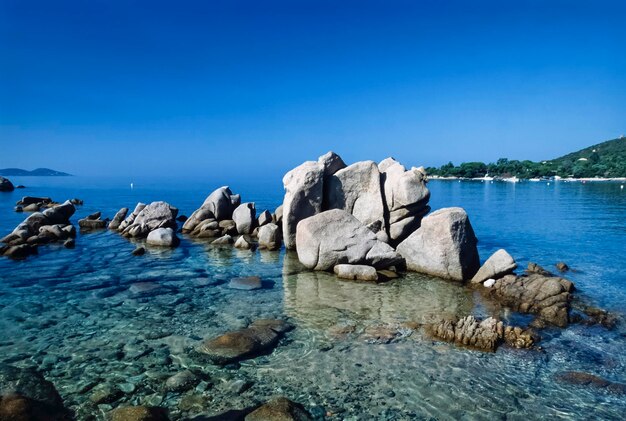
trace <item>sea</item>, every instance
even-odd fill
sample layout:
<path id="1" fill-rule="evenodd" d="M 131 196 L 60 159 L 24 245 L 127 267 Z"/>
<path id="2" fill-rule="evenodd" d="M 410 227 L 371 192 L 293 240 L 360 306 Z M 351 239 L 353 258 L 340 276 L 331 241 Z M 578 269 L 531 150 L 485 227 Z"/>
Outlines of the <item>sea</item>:
<path id="1" fill-rule="evenodd" d="M 511 420 L 548 419 L 623 420 L 626 413 L 626 388 L 609 388 L 600 382 L 575 383 L 563 381 L 564 372 L 588 373 L 620 386 L 626 384 L 626 191 L 619 182 L 519 182 L 431 180 L 431 209 L 455 206 L 466 208 L 478 240 L 481 262 L 502 247 L 517 260 L 520 274 L 530 261 L 556 272 L 555 263 L 563 261 L 572 269 L 562 275 L 576 284 L 576 300 L 615 313 L 621 322 L 614 329 L 580 324 L 541 330 L 541 349 L 523 350 L 501 347 L 494 353 L 479 352 L 434 340 L 413 327 L 443 314 L 491 316 L 525 327 L 532 318 L 492 305 L 481 294 L 458 283 L 413 273 L 380 284 L 337 280 L 332 274 L 304 270 L 293 252 L 221 248 L 181 235 L 181 246 L 172 250 L 149 248 L 144 256 L 132 256 L 136 243 L 107 230 L 78 234 L 74 250 L 55 244 L 40 247 L 39 254 L 20 261 L 0 258 L 0 363 L 35 368 L 54 385 L 77 419 L 104 419 L 108 411 L 121 405 L 146 405 L 167 407 L 171 419 L 229 419 L 225 411 L 249 408 L 281 395 L 300 403 L 317 419 L 342 420 Z M 27 188 L 0 194 L 0 235 L 6 235 L 28 215 L 13 210 L 21 196 L 47 196 L 58 202 L 73 198 L 83 199 L 71 221 L 98 211 L 110 219 L 120 207 L 134 208 L 137 202 L 164 200 L 179 209 L 179 214 L 190 215 L 214 189 L 225 184 L 208 179 L 77 177 L 12 177 L 12 181 Z M 201 341 L 240 328 L 260 318 L 281 318 L 296 326 L 271 354 L 221 367 L 199 359 L 193 351 Z M 258 214 L 265 209 L 272 211 L 283 201 L 281 181 L 254 180 L 229 185 L 246 202 L 255 202 Z M 167 390 L 166 379 L 186 369 L 196 373 L 199 380 L 186 390 Z M 260 276 L 266 287 L 251 291 L 229 289 L 228 280 L 243 276 Z M 391 330 L 397 334 L 389 340 L 377 334 Z M 139 283 L 148 283 L 151 288 L 132 288 Z"/>

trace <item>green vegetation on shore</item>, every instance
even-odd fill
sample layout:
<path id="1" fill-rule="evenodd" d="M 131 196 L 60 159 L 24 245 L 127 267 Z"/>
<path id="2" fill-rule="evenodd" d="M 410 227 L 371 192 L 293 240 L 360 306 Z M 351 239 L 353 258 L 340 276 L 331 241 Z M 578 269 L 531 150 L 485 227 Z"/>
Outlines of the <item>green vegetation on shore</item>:
<path id="1" fill-rule="evenodd" d="M 613 178 L 626 177 L 626 138 L 620 137 L 565 155 L 559 158 L 547 161 L 535 162 L 528 160 L 521 161 L 502 158 L 495 163 L 468 162 L 455 166 L 450 162 L 438 168 L 430 167 L 426 169 L 429 175 L 470 178 L 482 177 L 487 174 L 490 176 L 528 178 L 553 177 L 553 176 L 583 178 L 600 177 Z"/>

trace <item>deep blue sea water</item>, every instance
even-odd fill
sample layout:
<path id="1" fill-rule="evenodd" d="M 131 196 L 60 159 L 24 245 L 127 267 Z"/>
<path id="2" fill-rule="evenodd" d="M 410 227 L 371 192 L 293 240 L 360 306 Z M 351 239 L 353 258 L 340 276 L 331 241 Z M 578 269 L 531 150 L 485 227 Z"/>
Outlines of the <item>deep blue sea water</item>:
<path id="1" fill-rule="evenodd" d="M 181 246 L 173 251 L 151 250 L 141 258 L 129 254 L 135 245 L 116 234 L 105 231 L 78 236 L 76 249 L 68 250 L 59 245 L 41 247 L 39 255 L 23 261 L 0 259 L 0 360 L 19 366 L 35 366 L 53 383 L 79 419 L 102 415 L 119 404 L 146 404 L 166 406 L 175 420 L 253 405 L 279 394 L 300 402 L 316 414 L 330 413 L 330 419 L 624 419 L 626 397 L 597 387 L 564 384 L 555 377 L 567 370 L 589 372 L 614 382 L 626 383 L 626 336 L 623 324 L 614 331 L 580 325 L 542 331 L 542 351 L 524 351 L 501 348 L 491 355 L 433 341 L 405 328 L 407 336 L 391 344 L 370 344 L 363 335 L 377 326 L 403 326 L 409 321 L 423 322 L 440 313 L 495 315 L 506 320 L 524 320 L 513 313 L 496 311 L 477 294 L 455 283 L 414 274 L 380 285 L 338 281 L 332 274 L 303 272 L 292 253 L 222 249 L 183 237 Z M 626 191 L 616 183 L 525 182 L 521 183 L 430 181 L 432 209 L 458 205 L 466 208 L 476 233 L 482 261 L 502 246 L 524 267 L 531 260 L 553 271 L 555 262 L 564 261 L 575 270 L 565 275 L 577 285 L 579 296 L 587 302 L 621 314 L 626 313 Z M 23 195 L 48 196 L 58 201 L 76 197 L 85 201 L 71 220 L 75 221 L 98 210 L 110 218 L 122 206 L 133 208 L 138 201 L 166 200 L 188 216 L 215 187 L 225 184 L 195 179 L 135 179 L 131 190 L 128 179 L 72 177 L 16 177 L 11 180 L 29 188 L 0 195 L 0 234 L 7 234 L 27 215 L 13 212 L 14 203 Z M 200 340 L 242 327 L 261 316 L 287 318 L 297 327 L 272 354 L 245 362 L 239 367 L 212 367 L 195 360 L 191 351 Z M 255 201 L 258 211 L 275 208 L 282 200 L 282 185 L 254 180 L 230 187 L 246 201 Z M 162 390 L 166 377 L 189 367 L 207 376 L 196 388 L 180 394 Z M 229 290 L 224 282 L 234 276 L 257 275 L 274 284 L 271 288 L 254 291 Z M 118 399 L 97 406 L 89 397 L 103 385 L 123 390 Z M 159 287 L 148 294 L 135 294 L 128 288 L 136 282 L 151 282 Z M 241 392 L 231 387 L 239 379 L 251 387 Z"/>

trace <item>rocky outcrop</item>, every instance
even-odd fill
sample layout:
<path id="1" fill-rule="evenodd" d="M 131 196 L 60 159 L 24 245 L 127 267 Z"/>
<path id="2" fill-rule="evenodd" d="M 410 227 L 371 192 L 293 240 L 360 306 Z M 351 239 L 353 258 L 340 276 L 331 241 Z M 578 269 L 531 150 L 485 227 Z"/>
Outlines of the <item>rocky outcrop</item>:
<path id="1" fill-rule="evenodd" d="M 149 204 L 142 208 L 139 213 L 134 216 L 135 212 L 121 224 L 119 230 L 123 236 L 137 238 L 146 238 L 150 232 L 160 228 L 170 228 L 177 229 L 176 217 L 178 213 L 178 209 L 162 201 L 156 201 Z M 126 223 L 132 217 L 132 222 Z M 138 203 L 136 210 L 141 207 Z"/>
<path id="2" fill-rule="evenodd" d="M 493 352 L 497 349 L 499 345 L 505 342 L 511 346 L 519 348 L 531 348 L 535 342 L 535 337 L 532 331 L 524 330 L 518 327 L 505 326 L 502 322 L 490 317 L 481 321 L 470 315 L 459 319 L 443 319 L 435 323 L 426 326 L 426 332 L 436 338 L 459 345 L 476 349 Z"/>
<path id="3" fill-rule="evenodd" d="M 325 169 L 324 165 L 318 162 L 308 161 L 290 171 L 284 176 L 283 181 L 285 192 L 282 208 L 283 216 L 283 232 L 285 247 L 288 249 L 296 249 L 296 229 L 299 222 L 322 211 L 323 189 L 323 184 Z"/>
<path id="4" fill-rule="evenodd" d="M 239 234 L 251 234 L 255 227 L 256 221 L 256 212 L 255 203 L 244 203 L 240 205 L 234 210 L 232 215 L 232 219 L 235 223 L 236 229 Z"/>
<path id="5" fill-rule="evenodd" d="M 319 158 L 317 162 L 308 161 L 288 173 L 283 180 L 286 192 L 283 204 L 283 229 L 286 247 L 290 249 L 296 248 L 295 237 L 298 223 L 302 220 L 327 210 L 340 209 L 347 211 L 376 234 L 379 240 L 395 245 L 401 242 L 420 226 L 423 216 L 429 212 L 428 202 L 430 194 L 426 186 L 427 178 L 423 168 L 413 168 L 407 171 L 404 166 L 389 157 L 378 165 L 371 161 L 363 161 L 347 166 L 337 154 L 330 152 Z"/>
<path id="6" fill-rule="evenodd" d="M 499 249 L 491 256 L 485 262 L 471 280 L 471 284 L 479 284 L 484 282 L 489 279 L 497 279 L 513 272 L 518 267 L 512 256 L 503 249 Z"/>
<path id="7" fill-rule="evenodd" d="M 477 240 L 466 212 L 461 208 L 456 207 L 441 209 L 431 214 L 423 219 L 420 227 L 397 247 L 397 251 L 406 261 L 407 269 L 447 279 L 462 281 L 470 279 L 475 275 L 480 266 L 477 248 Z"/>
<path id="8" fill-rule="evenodd" d="M 353 280 L 372 281 L 378 281 L 378 275 L 376 270 L 373 266 L 361 265 L 339 264 L 333 268 L 334 273 L 340 278 Z"/>
<path id="9" fill-rule="evenodd" d="M 258 243 L 259 247 L 269 250 L 276 250 L 280 249 L 282 236 L 281 233 L 281 227 L 273 223 L 269 223 L 260 227 L 258 233 Z"/>
<path id="10" fill-rule="evenodd" d="M 269 401 L 252 412 L 245 417 L 245 421 L 310 421 L 314 419 L 311 415 L 303 406 L 284 397 L 279 397 Z"/>
<path id="11" fill-rule="evenodd" d="M 200 223 L 208 219 L 217 220 L 222 220 L 231 219 L 233 211 L 239 204 L 240 199 L 239 195 L 234 195 L 228 186 L 223 186 L 212 192 L 205 200 L 199 209 L 193 212 L 191 216 L 184 222 L 183 229 L 183 233 L 192 233 Z"/>
<path id="12" fill-rule="evenodd" d="M 388 213 L 387 222 L 387 229 L 390 240 L 393 244 L 399 244 L 420 226 L 421 220 L 430 210 L 428 203 L 431 194 L 426 186 L 426 174 L 423 168 L 413 168 L 407 171 L 404 166 L 392 158 L 387 158 L 378 165 L 383 180 L 386 209 Z"/>
<path id="13" fill-rule="evenodd" d="M 328 270 L 339 264 L 363 264 L 380 268 L 385 268 L 402 263 L 402 258 L 389 245 L 378 240 L 375 234 L 349 213 L 344 210 L 335 209 L 323 212 L 303 220 L 298 224 L 296 240 L 298 257 L 301 263 L 309 269 L 320 270 Z"/>
<path id="14" fill-rule="evenodd" d="M 0 176 L 0 192 L 10 192 L 14 190 L 15 188 L 11 181 L 8 179 Z"/>
<path id="15" fill-rule="evenodd" d="M 247 328 L 231 332 L 203 342 L 197 349 L 198 353 L 204 355 L 212 362 L 216 364 L 227 364 L 236 361 L 252 358 L 272 351 L 284 333 L 292 329 L 291 325 L 281 320 L 257 320 Z"/>
<path id="16" fill-rule="evenodd" d="M 62 241 L 75 236 L 75 229 L 71 225 L 69 220 L 75 211 L 75 207 L 68 200 L 65 203 L 51 207 L 42 212 L 37 212 L 32 214 L 16 227 L 11 233 L 0 240 L 8 245 L 1 248 L 0 253 L 15 258 L 21 258 L 27 255 L 36 253 L 35 246 L 57 241 Z"/>
<path id="17" fill-rule="evenodd" d="M 71 420 L 70 414 L 64 407 L 63 402 L 53 384 L 46 380 L 37 372 L 31 369 L 23 369 L 0 363 L 0 420 Z"/>
<path id="18" fill-rule="evenodd" d="M 572 282 L 562 278 L 533 273 L 526 276 L 507 275 L 495 282 L 492 288 L 488 290 L 490 295 L 495 299 L 506 306 L 523 313 L 536 314 L 540 319 L 537 323 L 544 322 L 561 327 L 568 326 L 571 297 L 571 293 L 574 289 Z"/>
<path id="19" fill-rule="evenodd" d="M 146 243 L 149 245 L 164 247 L 177 247 L 180 241 L 176 235 L 175 231 L 171 228 L 157 228 L 149 233 L 147 237 Z"/>
<path id="20" fill-rule="evenodd" d="M 121 224 L 124 220 L 125 219 L 129 209 L 125 207 L 119 210 L 115 215 L 112 220 L 109 224 L 109 229 L 114 230 L 118 230 Z"/>

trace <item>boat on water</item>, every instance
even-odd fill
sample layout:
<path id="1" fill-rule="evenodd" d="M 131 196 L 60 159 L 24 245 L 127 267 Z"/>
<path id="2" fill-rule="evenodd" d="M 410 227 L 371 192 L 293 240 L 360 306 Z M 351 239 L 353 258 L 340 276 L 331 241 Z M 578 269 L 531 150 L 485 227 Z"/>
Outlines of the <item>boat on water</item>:
<path id="1" fill-rule="evenodd" d="M 516 183 L 520 181 L 516 176 L 512 176 L 514 177 L 503 178 L 503 181 L 509 182 Z"/>
<path id="2" fill-rule="evenodd" d="M 543 181 L 539 178 L 531 178 L 529 179 L 528 180 L 528 181 L 535 182 Z"/>

